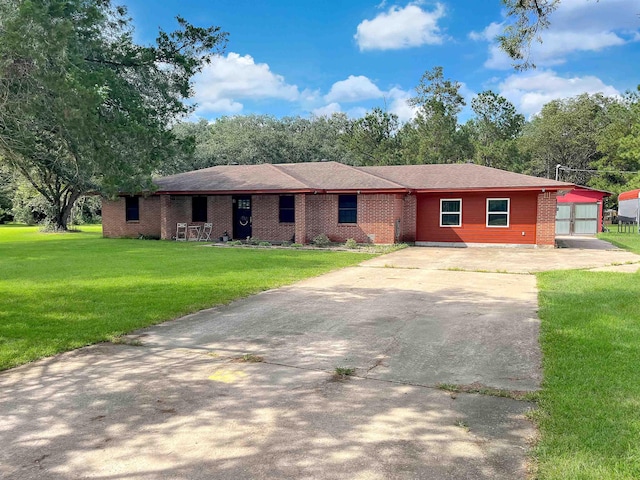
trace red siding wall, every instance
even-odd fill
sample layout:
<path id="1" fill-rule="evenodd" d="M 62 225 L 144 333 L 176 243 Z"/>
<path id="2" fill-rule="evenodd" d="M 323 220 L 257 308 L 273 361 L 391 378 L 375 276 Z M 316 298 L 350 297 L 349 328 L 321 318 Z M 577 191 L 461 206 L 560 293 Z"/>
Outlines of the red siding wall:
<path id="1" fill-rule="evenodd" d="M 161 208 L 160 197 L 154 196 L 139 198 L 139 221 L 126 222 L 125 199 L 121 197 L 115 200 L 102 199 L 102 211 L 103 237 L 127 237 L 136 238 L 141 235 L 157 237 L 161 237 L 161 227 L 160 223 L 161 213 Z"/>
<path id="2" fill-rule="evenodd" d="M 419 194 L 417 202 L 417 230 L 416 241 L 426 242 L 485 243 L 512 244 L 536 244 L 537 236 L 536 222 L 538 218 L 538 192 L 513 192 L 509 193 L 497 193 Z M 486 198 L 510 198 L 510 224 L 508 228 L 486 227 Z M 462 227 L 440 227 L 440 199 L 455 199 L 462 198 Z M 545 210 L 545 217 L 538 220 L 547 222 L 549 212 Z M 555 196 L 553 196 L 553 218 L 555 222 Z M 543 242 L 548 242 L 548 235 L 538 239 Z M 555 231 L 555 223 L 553 229 L 552 238 Z"/>

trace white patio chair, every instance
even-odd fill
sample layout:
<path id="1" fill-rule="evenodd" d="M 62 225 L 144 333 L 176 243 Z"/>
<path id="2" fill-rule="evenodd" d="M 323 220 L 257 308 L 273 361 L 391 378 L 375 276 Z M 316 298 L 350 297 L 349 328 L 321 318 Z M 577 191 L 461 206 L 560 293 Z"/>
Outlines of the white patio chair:
<path id="1" fill-rule="evenodd" d="M 175 236 L 176 241 L 186 241 L 187 239 L 187 223 L 177 223 L 176 238 Z"/>
<path id="2" fill-rule="evenodd" d="M 199 241 L 211 241 L 211 237 L 210 237 L 212 230 L 212 223 L 204 223 L 202 230 L 200 234 Z"/>

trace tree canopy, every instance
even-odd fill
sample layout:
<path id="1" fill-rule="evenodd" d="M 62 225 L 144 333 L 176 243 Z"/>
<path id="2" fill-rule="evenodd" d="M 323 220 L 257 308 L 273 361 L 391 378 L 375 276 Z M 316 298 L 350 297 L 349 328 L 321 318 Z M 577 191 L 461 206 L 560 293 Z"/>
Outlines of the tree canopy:
<path id="1" fill-rule="evenodd" d="M 113 195 L 119 191 L 137 192 L 151 186 L 151 174 L 160 165 L 188 146 L 174 135 L 170 126 L 191 111 L 184 101 L 192 95 L 190 79 L 208 60 L 212 53 L 224 47 L 227 35 L 217 27 L 202 28 L 191 25 L 183 18 L 177 17 L 179 29 L 170 33 L 160 31 L 154 46 L 136 45 L 125 7 L 113 6 L 109 0 L 0 0 L 0 158 L 23 176 L 48 203 L 48 216 L 58 228 L 65 229 L 73 204 L 81 195 L 91 192 Z"/>

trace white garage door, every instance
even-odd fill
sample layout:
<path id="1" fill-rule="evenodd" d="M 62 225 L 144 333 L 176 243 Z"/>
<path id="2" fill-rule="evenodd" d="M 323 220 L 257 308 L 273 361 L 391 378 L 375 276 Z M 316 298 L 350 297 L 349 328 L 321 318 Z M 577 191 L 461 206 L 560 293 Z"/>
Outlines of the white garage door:
<path id="1" fill-rule="evenodd" d="M 556 224 L 556 235 L 594 235 L 598 232 L 599 218 L 599 203 L 560 203 L 557 205 Z"/>

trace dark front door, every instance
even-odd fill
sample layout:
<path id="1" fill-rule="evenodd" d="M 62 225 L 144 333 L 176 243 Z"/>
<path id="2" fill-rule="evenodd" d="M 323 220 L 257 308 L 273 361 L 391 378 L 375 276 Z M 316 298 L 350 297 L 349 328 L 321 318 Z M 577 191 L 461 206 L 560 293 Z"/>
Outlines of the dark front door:
<path id="1" fill-rule="evenodd" d="M 233 196 L 233 239 L 246 240 L 247 238 L 252 236 L 251 215 L 251 196 Z"/>

